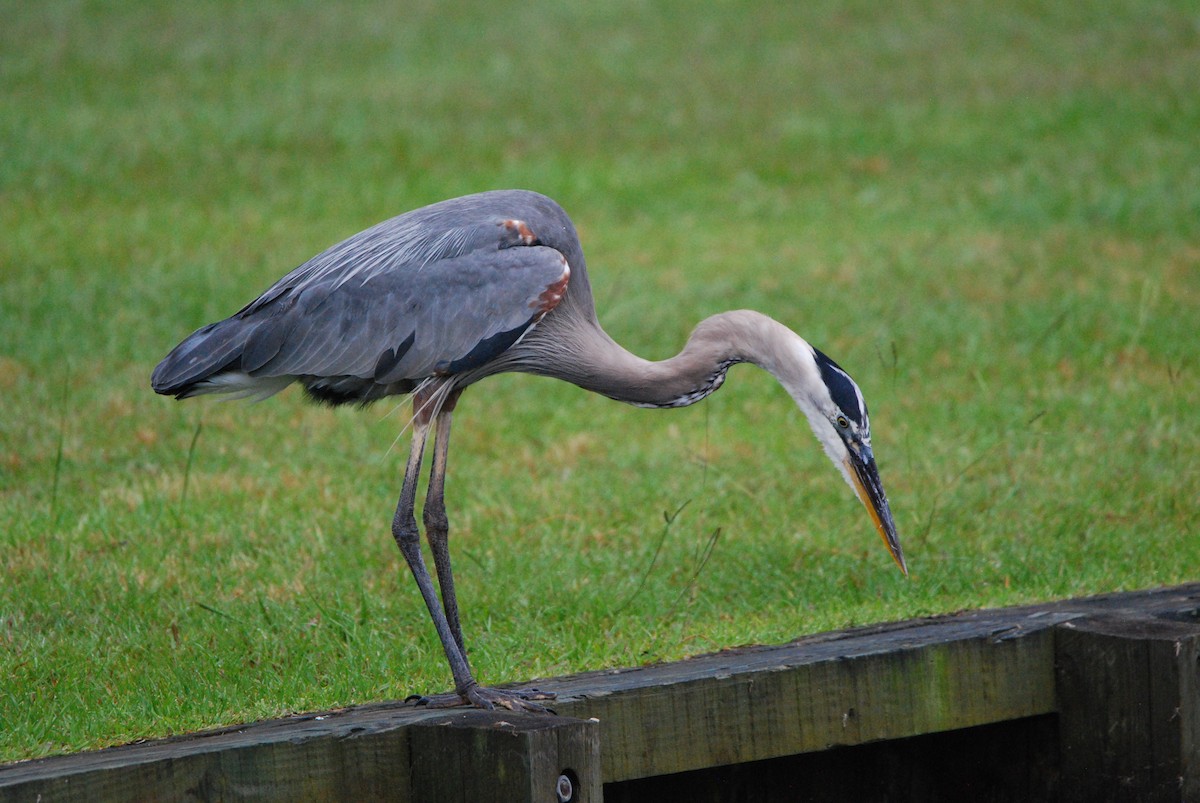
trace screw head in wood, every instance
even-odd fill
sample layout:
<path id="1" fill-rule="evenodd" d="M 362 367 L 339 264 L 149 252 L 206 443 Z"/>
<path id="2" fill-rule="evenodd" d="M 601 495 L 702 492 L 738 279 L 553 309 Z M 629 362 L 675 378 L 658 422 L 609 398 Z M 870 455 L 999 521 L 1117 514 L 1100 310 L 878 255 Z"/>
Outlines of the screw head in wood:
<path id="1" fill-rule="evenodd" d="M 559 803 L 571 803 L 574 799 L 574 785 L 569 771 L 565 771 L 559 776 L 556 789 Z"/>

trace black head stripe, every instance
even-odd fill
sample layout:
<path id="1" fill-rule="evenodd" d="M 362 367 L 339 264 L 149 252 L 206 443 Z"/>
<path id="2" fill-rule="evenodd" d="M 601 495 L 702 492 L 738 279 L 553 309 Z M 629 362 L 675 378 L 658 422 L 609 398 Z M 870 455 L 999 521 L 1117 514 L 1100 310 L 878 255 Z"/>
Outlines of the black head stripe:
<path id="1" fill-rule="evenodd" d="M 867 413 L 866 405 L 856 385 L 847 373 L 825 354 L 814 348 L 814 355 L 823 381 L 829 390 L 833 401 L 843 413 L 860 427 L 864 427 Z"/>

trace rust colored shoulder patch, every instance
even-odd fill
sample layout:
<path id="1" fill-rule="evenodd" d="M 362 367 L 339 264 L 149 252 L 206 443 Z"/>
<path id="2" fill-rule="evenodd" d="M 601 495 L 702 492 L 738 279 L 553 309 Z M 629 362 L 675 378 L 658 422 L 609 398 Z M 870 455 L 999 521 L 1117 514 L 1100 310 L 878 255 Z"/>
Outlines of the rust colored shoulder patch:
<path id="1" fill-rule="evenodd" d="M 530 305 L 543 316 L 558 305 L 565 294 L 569 282 L 570 268 L 565 258 L 561 256 L 563 271 L 559 279 L 548 285 L 545 289 Z"/>
<path id="2" fill-rule="evenodd" d="M 515 234 L 521 244 L 525 246 L 530 246 L 538 243 L 537 238 L 525 221 L 514 219 L 509 219 L 502 222 L 503 227 Z"/>

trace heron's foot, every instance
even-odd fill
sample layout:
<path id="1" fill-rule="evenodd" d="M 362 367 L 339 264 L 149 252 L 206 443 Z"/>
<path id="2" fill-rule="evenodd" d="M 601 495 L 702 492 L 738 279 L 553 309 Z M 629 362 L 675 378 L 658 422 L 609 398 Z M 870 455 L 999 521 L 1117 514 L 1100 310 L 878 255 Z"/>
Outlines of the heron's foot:
<path id="1" fill-rule="evenodd" d="M 535 701 L 554 700 L 556 694 L 532 688 L 528 689 L 502 689 L 473 685 L 463 695 L 456 692 L 428 696 L 414 695 L 406 698 L 405 702 L 414 702 L 417 707 L 438 708 L 445 708 L 461 706 L 471 706 L 487 710 L 493 710 L 498 707 L 512 711 L 553 714 L 552 710 Z"/>
<path id="2" fill-rule="evenodd" d="M 534 689 L 499 689 L 475 685 L 468 690 L 465 696 L 474 707 L 490 710 L 500 706 L 511 711 L 539 713 L 554 713 L 551 710 L 535 701 L 552 700 L 557 696 L 553 693 Z"/>

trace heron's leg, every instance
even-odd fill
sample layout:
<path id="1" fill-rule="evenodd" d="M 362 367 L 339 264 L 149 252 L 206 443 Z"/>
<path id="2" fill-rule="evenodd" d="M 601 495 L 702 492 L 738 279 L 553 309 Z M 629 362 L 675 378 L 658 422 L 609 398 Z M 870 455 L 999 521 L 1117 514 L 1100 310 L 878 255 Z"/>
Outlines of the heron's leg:
<path id="1" fill-rule="evenodd" d="M 416 696 L 417 704 L 433 707 L 446 707 L 464 703 L 487 709 L 499 706 L 509 709 L 545 713 L 547 709 L 533 701 L 553 699 L 556 695 L 535 689 L 494 689 L 481 686 L 473 679 L 463 646 L 448 552 L 448 524 L 444 507 L 444 482 L 451 412 L 458 397 L 458 392 L 453 392 L 443 400 L 437 420 L 434 457 L 424 516 L 441 588 L 442 601 L 440 605 L 421 554 L 418 531 L 414 516 L 415 497 L 423 450 L 429 427 L 428 398 L 418 393 L 414 399 L 413 444 L 393 525 L 393 533 L 416 579 L 441 641 L 455 680 L 455 694 L 430 697 Z"/>
<path id="2" fill-rule="evenodd" d="M 451 422 L 451 413 L 457 394 L 444 405 L 437 418 L 431 471 L 423 512 L 423 519 L 427 538 L 431 548 L 444 610 L 452 634 L 460 652 L 465 658 L 467 654 L 462 633 L 448 546 L 449 524 L 444 502 L 444 486 Z"/>
<path id="3" fill-rule="evenodd" d="M 424 561 L 420 545 L 420 536 L 414 514 L 416 492 L 429 422 L 414 421 L 412 445 L 401 492 L 392 526 L 393 535 L 417 583 L 443 647 L 454 679 L 456 692 L 465 699 L 472 688 L 477 686 L 466 659 L 450 626 Z"/>

